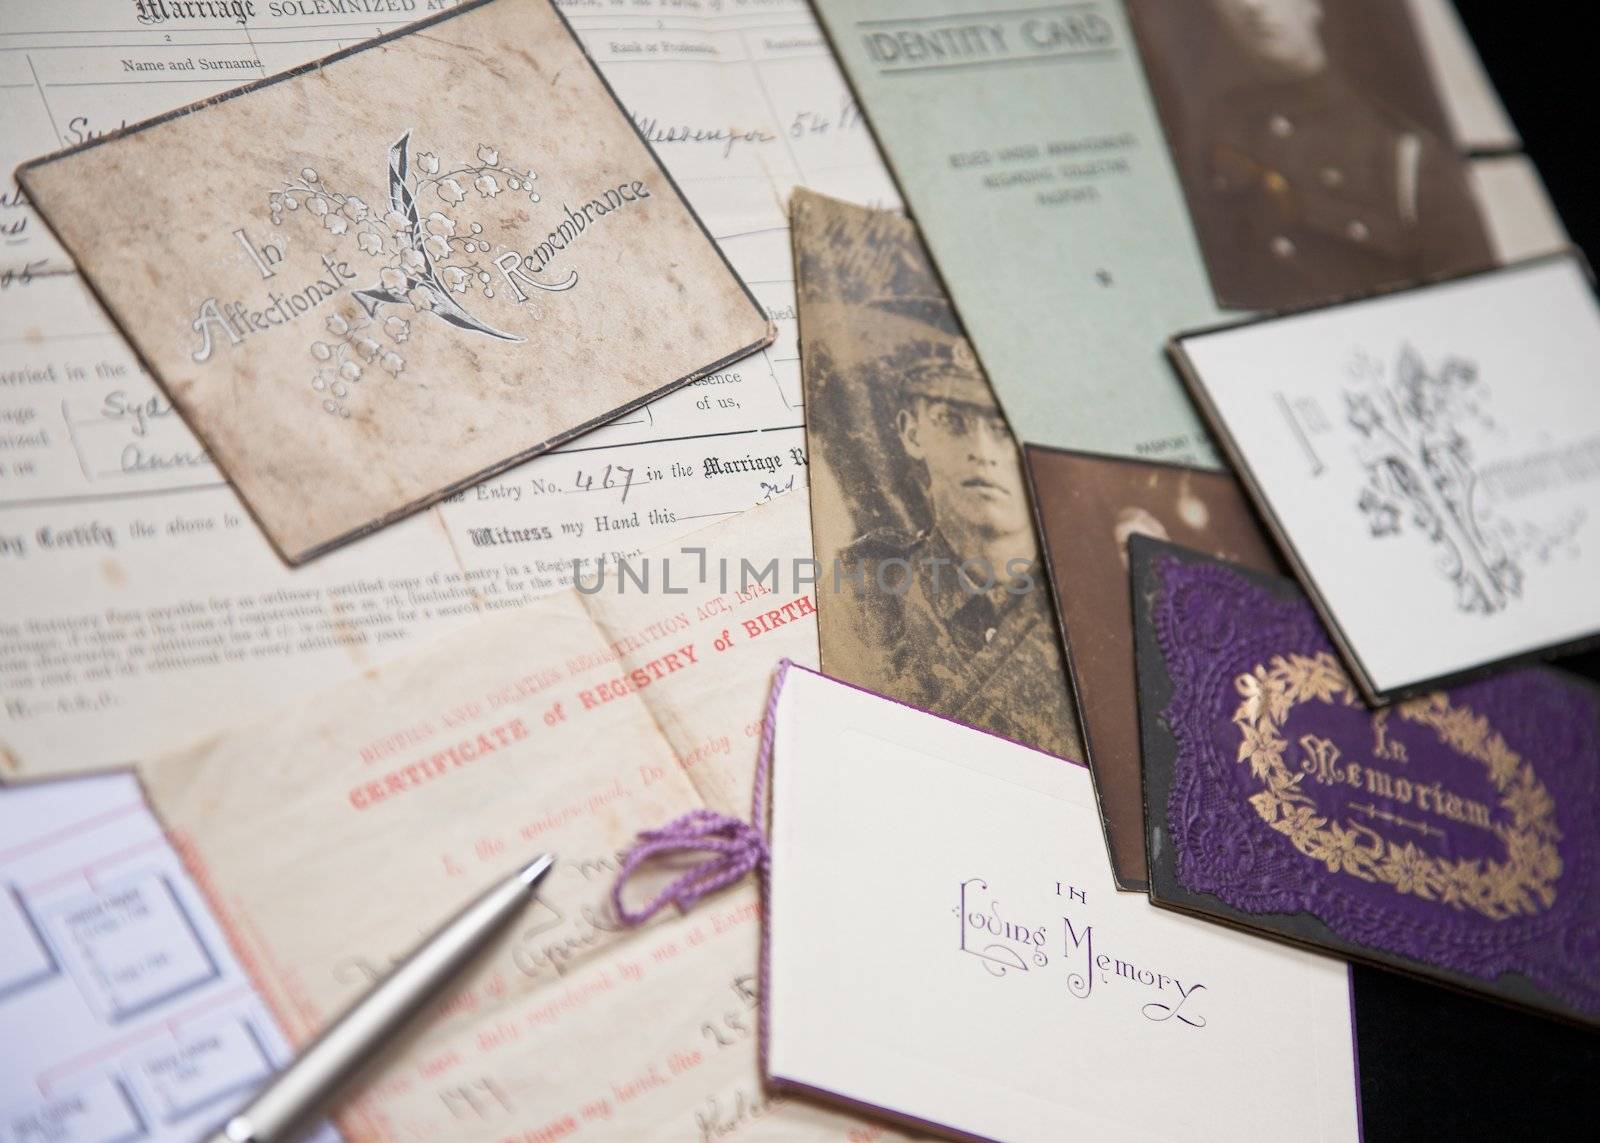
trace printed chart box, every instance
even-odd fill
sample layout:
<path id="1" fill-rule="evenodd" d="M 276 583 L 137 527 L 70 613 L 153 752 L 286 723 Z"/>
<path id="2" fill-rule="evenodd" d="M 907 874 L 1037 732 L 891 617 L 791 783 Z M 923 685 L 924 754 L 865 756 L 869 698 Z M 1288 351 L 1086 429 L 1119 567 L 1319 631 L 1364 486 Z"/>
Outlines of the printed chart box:
<path id="1" fill-rule="evenodd" d="M 125 1143 L 146 1138 L 149 1132 L 127 1091 L 115 1080 L 104 1078 L 91 1085 L 66 1094 L 55 1095 L 27 1104 L 8 1108 L 0 1113 L 0 1143 Z"/>
<path id="2" fill-rule="evenodd" d="M 245 1019 L 232 1019 L 206 1030 L 182 1036 L 178 1041 L 142 1058 L 136 1070 L 152 1096 L 162 1123 L 173 1123 L 230 1096 L 242 1096 L 269 1076 L 274 1070 L 252 1025 Z"/>
<path id="3" fill-rule="evenodd" d="M 95 1010 L 110 1023 L 121 1022 L 219 978 L 218 966 L 166 876 L 149 873 L 92 892 L 75 895 L 52 905 L 45 923 L 69 968 Z"/>

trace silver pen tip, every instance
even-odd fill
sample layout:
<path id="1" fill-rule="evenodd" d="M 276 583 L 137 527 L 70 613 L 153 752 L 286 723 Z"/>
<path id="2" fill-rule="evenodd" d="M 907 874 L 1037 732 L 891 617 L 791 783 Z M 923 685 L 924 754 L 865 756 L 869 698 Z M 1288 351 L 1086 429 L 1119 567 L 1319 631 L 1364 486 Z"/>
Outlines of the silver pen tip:
<path id="1" fill-rule="evenodd" d="M 554 854 L 543 854 L 532 861 L 519 872 L 518 878 L 524 886 L 532 891 L 553 866 L 556 860 Z"/>

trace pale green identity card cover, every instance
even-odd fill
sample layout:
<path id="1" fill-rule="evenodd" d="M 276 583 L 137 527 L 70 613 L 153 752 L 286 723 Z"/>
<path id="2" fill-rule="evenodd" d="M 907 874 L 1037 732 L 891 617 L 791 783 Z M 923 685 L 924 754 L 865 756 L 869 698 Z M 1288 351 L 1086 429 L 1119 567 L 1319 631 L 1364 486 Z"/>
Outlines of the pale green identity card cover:
<path id="1" fill-rule="evenodd" d="M 1218 459 L 1190 402 L 1164 357 L 1164 342 L 1175 332 L 1215 324 L 1227 316 L 1216 307 L 1179 182 L 1123 7 L 1116 0 L 1063 4 L 1008 0 L 816 0 L 817 8 L 1016 434 L 1031 443 L 1215 467 Z"/>

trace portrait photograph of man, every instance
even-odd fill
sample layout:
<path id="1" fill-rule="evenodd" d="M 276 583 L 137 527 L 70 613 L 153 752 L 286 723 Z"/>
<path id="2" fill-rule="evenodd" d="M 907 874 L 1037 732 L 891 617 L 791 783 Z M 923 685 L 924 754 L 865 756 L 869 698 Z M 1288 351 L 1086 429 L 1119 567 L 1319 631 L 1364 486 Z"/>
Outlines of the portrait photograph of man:
<path id="1" fill-rule="evenodd" d="M 1292 308 L 1490 265 L 1493 252 L 1463 161 L 1454 144 L 1407 3 L 1389 0 L 1129 0 L 1146 70 L 1179 171 L 1218 305 L 1256 311 Z"/>
<path id="2" fill-rule="evenodd" d="M 1078 757 L 1079 739 L 1018 449 L 977 360 L 938 284 L 913 225 L 903 217 L 797 193 L 795 219 L 810 485 L 818 575 L 819 634 L 823 669 L 845 680 L 1057 754 Z"/>

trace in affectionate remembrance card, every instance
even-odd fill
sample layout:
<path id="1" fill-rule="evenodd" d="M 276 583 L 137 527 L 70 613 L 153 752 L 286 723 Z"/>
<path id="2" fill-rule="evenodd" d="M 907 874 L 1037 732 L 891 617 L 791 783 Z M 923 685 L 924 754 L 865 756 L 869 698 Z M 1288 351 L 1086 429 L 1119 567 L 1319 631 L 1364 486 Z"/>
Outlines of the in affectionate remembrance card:
<path id="1" fill-rule="evenodd" d="M 792 209 L 814 547 L 822 569 L 818 579 L 819 633 L 823 669 L 839 678 L 1065 757 L 1081 755 L 1077 724 L 1047 593 L 1018 449 L 910 219 L 797 189 Z"/>
<path id="2" fill-rule="evenodd" d="M 770 342 L 771 328 L 549 0 L 479 0 L 385 38 L 23 167 L 19 179 L 106 307 L 287 559 L 295 563 L 445 496 Z"/>
<path id="3" fill-rule="evenodd" d="M 1261 529 L 1241 489 L 1231 475 L 1169 465 L 1029 446 L 1024 453 L 1081 720 L 1086 754 L 1101 809 L 1114 876 L 1122 889 L 1144 891 L 1147 887 L 1142 782 L 1127 546 L 1131 535 L 1154 535 L 1261 569 L 1278 568 L 1271 542 Z"/>
<path id="4" fill-rule="evenodd" d="M 1389 699 L 1500 662 L 1572 644 L 1600 632 L 1600 512 L 1600 313 L 1584 265 L 1572 254 L 1343 305 L 1174 339 L 1173 356 L 1368 698 Z"/>
<path id="5" fill-rule="evenodd" d="M 1359 1137 L 1347 965 L 1150 906 L 1145 899 L 1115 891 L 1087 772 L 1081 766 L 792 667 L 782 677 L 773 723 L 772 865 L 768 909 L 767 1067 L 774 1083 L 969 1137 L 1013 1140 L 1203 1138 L 1242 1140 L 1281 1138 L 1288 1123 L 1302 1139 L 1345 1140 Z"/>
<path id="6" fill-rule="evenodd" d="M 1137 536 L 1132 543 L 1152 900 L 1415 973 L 1593 1024 L 1600 1024 L 1600 773 L 1600 689 L 1553 668 L 1527 667 L 1377 709 L 1364 703 L 1337 658 L 1316 613 L 1291 581 L 1234 567 L 1159 541 Z"/>

